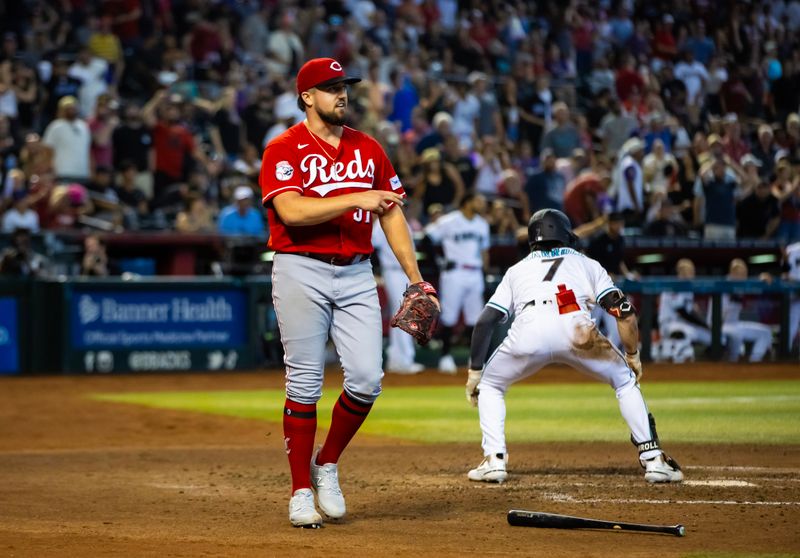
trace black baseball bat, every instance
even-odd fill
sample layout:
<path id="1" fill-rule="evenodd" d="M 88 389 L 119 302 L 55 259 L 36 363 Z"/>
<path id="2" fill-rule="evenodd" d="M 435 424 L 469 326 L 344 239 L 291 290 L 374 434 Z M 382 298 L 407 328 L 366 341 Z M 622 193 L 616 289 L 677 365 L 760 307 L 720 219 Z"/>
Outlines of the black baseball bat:
<path id="1" fill-rule="evenodd" d="M 670 534 L 681 537 L 685 536 L 685 527 L 680 524 L 670 526 L 615 522 L 557 514 L 543 512 L 519 510 L 509 510 L 507 517 L 508 523 L 513 526 L 519 526 L 545 528 L 574 529 L 602 529 L 647 532 Z"/>

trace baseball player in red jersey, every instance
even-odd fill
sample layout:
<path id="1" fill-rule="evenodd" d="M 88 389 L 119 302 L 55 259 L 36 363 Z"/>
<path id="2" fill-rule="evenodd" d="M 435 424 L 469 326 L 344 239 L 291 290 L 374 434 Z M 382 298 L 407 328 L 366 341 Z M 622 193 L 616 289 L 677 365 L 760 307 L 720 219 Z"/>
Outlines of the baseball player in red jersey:
<path id="1" fill-rule="evenodd" d="M 339 485 L 337 464 L 342 452 L 364 421 L 381 390 L 382 368 L 382 341 L 381 312 L 370 260 L 373 220 L 378 218 L 390 245 L 410 283 L 420 283 L 428 294 L 435 295 L 433 287 L 422 281 L 405 217 L 398 207 L 406 196 L 400 181 L 379 143 L 365 134 L 344 125 L 348 99 L 346 85 L 360 80 L 346 75 L 338 61 L 322 57 L 305 63 L 297 75 L 298 104 L 307 117 L 270 142 L 263 155 L 260 182 L 270 225 L 270 246 L 275 252 L 272 276 L 272 293 L 285 354 L 287 396 L 283 416 L 285 443 L 292 476 L 292 495 L 289 505 L 289 521 L 296 527 L 318 527 L 323 521 L 315 506 L 313 486 L 320 508 L 330 518 L 337 519 L 346 515 L 345 501 Z M 323 446 L 315 452 L 316 405 L 322 393 L 326 343 L 330 335 L 336 347 L 344 372 L 343 390 L 333 408 L 331 426 Z"/>

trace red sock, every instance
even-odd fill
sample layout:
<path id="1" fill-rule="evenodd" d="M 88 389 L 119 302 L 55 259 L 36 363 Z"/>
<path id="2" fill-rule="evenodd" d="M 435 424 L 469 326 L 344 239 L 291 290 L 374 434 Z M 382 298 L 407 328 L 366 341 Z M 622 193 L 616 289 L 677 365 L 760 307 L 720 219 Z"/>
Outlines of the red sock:
<path id="1" fill-rule="evenodd" d="M 316 404 L 303 404 L 292 401 L 287 398 L 285 404 L 283 418 L 283 426 L 285 443 L 292 477 L 292 495 L 297 489 L 310 488 L 310 463 L 313 451 L 317 423 Z"/>
<path id="2" fill-rule="evenodd" d="M 317 464 L 337 463 L 340 455 L 363 423 L 372 407 L 372 403 L 366 404 L 356 401 L 344 391 L 343 391 L 333 408 L 331 426 L 324 444 L 319 453 L 316 460 Z"/>

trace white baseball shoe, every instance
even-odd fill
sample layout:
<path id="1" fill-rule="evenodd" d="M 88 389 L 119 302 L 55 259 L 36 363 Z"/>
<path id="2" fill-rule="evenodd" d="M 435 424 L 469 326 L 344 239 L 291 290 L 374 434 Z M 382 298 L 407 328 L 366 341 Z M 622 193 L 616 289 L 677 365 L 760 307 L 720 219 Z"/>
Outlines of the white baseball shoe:
<path id="1" fill-rule="evenodd" d="M 507 455 L 502 458 L 495 455 L 490 455 L 485 457 L 478 467 L 469 471 L 468 476 L 469 480 L 483 482 L 490 482 L 501 483 L 505 481 L 508 475 L 506 470 L 507 462 Z"/>
<path id="2" fill-rule="evenodd" d="M 448 354 L 441 357 L 439 361 L 438 368 L 440 372 L 448 374 L 456 374 L 457 370 L 456 364 L 452 356 Z"/>
<path id="3" fill-rule="evenodd" d="M 645 480 L 649 483 L 678 483 L 683 481 L 684 476 L 677 462 L 665 453 L 661 454 L 651 459 L 641 461 L 642 465 L 645 469 Z"/>
<path id="4" fill-rule="evenodd" d="M 422 372 L 426 367 L 420 363 L 412 362 L 407 364 L 399 364 L 389 363 L 387 367 L 387 371 L 392 373 L 403 374 L 416 374 Z"/>
<path id="5" fill-rule="evenodd" d="M 321 527 L 323 522 L 322 518 L 315 508 L 313 491 L 308 488 L 296 490 L 290 500 L 289 505 L 289 520 L 294 527 L 315 528 Z"/>
<path id="6" fill-rule="evenodd" d="M 337 464 L 329 463 L 322 465 L 316 465 L 316 458 L 318 450 L 314 452 L 311 463 L 311 480 L 312 486 L 316 492 L 319 505 L 321 509 L 329 518 L 336 519 L 342 518 L 346 513 L 346 509 L 345 500 L 339 485 L 338 476 L 338 468 Z"/>

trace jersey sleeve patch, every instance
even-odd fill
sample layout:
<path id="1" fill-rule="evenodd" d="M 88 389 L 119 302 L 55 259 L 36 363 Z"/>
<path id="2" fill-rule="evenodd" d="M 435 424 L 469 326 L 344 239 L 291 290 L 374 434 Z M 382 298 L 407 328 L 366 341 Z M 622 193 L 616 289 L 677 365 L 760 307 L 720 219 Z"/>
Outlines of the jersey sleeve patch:
<path id="1" fill-rule="evenodd" d="M 289 162 L 284 160 L 277 163 L 275 169 L 275 178 L 280 181 L 284 182 L 290 180 L 294 173 L 294 169 Z"/>
<path id="2" fill-rule="evenodd" d="M 402 184 L 398 176 L 396 175 L 392 177 L 391 177 L 389 181 L 391 187 L 393 191 L 395 191 L 401 188 Z"/>

